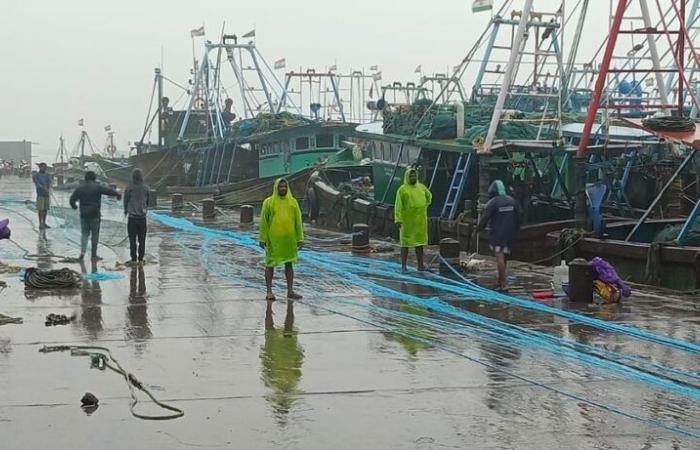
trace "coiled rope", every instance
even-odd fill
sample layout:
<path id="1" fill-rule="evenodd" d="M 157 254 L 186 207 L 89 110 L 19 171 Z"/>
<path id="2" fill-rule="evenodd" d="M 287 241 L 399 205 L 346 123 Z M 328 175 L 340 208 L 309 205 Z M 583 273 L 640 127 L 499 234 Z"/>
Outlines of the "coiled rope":
<path id="1" fill-rule="evenodd" d="M 25 287 L 29 289 L 63 289 L 80 287 L 82 279 L 80 274 L 70 269 L 66 268 L 55 270 L 50 270 L 44 271 L 37 268 L 29 268 L 25 270 L 24 279 Z"/>
<path id="2" fill-rule="evenodd" d="M 693 118 L 669 116 L 667 117 L 651 117 L 642 120 L 642 125 L 647 128 L 656 131 L 688 132 L 695 131 L 696 127 Z"/>

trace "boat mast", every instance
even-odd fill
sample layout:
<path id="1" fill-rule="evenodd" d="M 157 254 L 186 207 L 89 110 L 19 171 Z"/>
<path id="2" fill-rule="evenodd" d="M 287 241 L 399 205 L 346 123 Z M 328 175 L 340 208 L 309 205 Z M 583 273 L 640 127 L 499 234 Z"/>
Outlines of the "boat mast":
<path id="1" fill-rule="evenodd" d="M 158 149 L 162 149 L 164 144 L 163 139 L 162 121 L 163 105 L 162 101 L 163 99 L 163 83 L 162 76 L 160 68 L 155 68 L 155 76 L 157 85 L 158 97 L 158 107 L 157 111 L 158 129 Z"/>

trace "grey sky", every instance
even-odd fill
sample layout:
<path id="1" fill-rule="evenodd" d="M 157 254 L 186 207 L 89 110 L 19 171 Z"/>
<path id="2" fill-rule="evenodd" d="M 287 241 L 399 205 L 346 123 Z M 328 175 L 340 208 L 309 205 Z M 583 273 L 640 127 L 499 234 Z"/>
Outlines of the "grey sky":
<path id="1" fill-rule="evenodd" d="M 153 68 L 159 65 L 163 45 L 165 74 L 179 82 L 186 82 L 191 64 L 190 30 L 205 24 L 209 40 L 216 38 L 225 20 L 227 32 L 241 34 L 256 27 L 258 47 L 269 62 L 286 56 L 288 67 L 326 67 L 336 61 L 341 71 L 378 64 L 383 73 L 383 82 L 415 79 L 414 68 L 420 63 L 425 73 L 440 71 L 457 64 L 485 27 L 490 17 L 488 13 L 471 14 L 471 0 L 404 1 L 378 0 L 331 1 L 325 0 L 192 1 L 170 0 L 123 0 L 111 2 L 91 0 L 3 0 L 0 36 L 2 119 L 0 123 L 0 139 L 30 139 L 41 144 L 34 151 L 45 159 L 54 159 L 59 135 L 63 131 L 71 150 L 78 137 L 77 121 L 83 117 L 88 131 L 100 150 L 106 138 L 104 126 L 110 124 L 116 133 L 118 149 L 127 150 L 127 141 L 137 140 L 142 130 L 153 79 Z M 538 10 L 553 10 L 560 2 L 553 0 L 535 1 Z M 607 21 L 607 2 L 595 0 L 606 5 L 605 11 L 592 11 Z M 166 92 L 174 98 L 176 91 Z"/>

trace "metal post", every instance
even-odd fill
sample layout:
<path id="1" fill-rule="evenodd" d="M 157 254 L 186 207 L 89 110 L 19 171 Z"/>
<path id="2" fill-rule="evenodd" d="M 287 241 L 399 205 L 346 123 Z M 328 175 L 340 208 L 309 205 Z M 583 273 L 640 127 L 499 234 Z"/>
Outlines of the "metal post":
<path id="1" fill-rule="evenodd" d="M 626 237 L 625 241 L 630 241 L 639 228 L 648 218 L 666 192 L 675 181 L 675 180 L 693 159 L 697 151 L 698 150 L 693 149 L 684 160 L 674 174 L 667 182 L 641 218 L 632 230 Z"/>
<path id="2" fill-rule="evenodd" d="M 187 111 L 183 120 L 180 131 L 178 135 L 178 140 L 182 140 L 188 124 L 190 116 L 201 80 L 203 75 L 206 63 L 207 55 L 209 50 L 208 47 L 205 51 L 205 55 L 198 71 L 195 76 L 195 81 L 194 86 L 191 92 L 189 101 Z"/>
<path id="3" fill-rule="evenodd" d="M 652 65 L 654 69 L 657 86 L 659 91 L 659 95 L 662 99 L 661 104 L 664 105 L 668 102 L 668 93 L 666 89 L 661 71 L 660 59 L 656 45 L 656 37 L 650 33 L 647 36 L 647 42 L 652 61 Z M 652 23 L 650 17 L 648 6 L 646 0 L 640 0 L 640 5 L 644 24 L 647 29 L 652 29 Z M 667 109 L 663 108 L 664 112 Z"/>
<path id="4" fill-rule="evenodd" d="M 685 0 L 681 0 L 680 5 L 679 23 L 678 44 L 677 50 L 678 54 L 678 69 L 679 73 L 678 84 L 678 113 L 682 118 L 684 107 L 684 87 L 685 75 L 684 77 L 685 64 Z"/>
<path id="5" fill-rule="evenodd" d="M 698 215 L 700 215 L 700 200 L 698 200 L 684 224 L 676 239 L 679 244 L 683 245 L 688 233 L 692 230 L 697 219 Z"/>
<path id="6" fill-rule="evenodd" d="M 515 38 L 512 46 L 508 64 L 503 79 L 500 92 L 496 102 L 485 142 L 483 149 L 483 153 L 490 153 L 491 149 L 502 113 L 506 98 L 509 92 L 513 77 L 516 70 L 516 64 L 520 56 L 527 33 L 527 25 L 534 0 L 526 0 L 518 26 Z"/>
<path id="7" fill-rule="evenodd" d="M 615 47 L 620 27 L 627 4 L 627 0 L 619 0 L 608 39 L 607 44 L 596 82 L 592 100 L 588 109 L 586 121 L 577 152 L 578 157 L 583 156 L 586 152 L 593 126 L 595 122 L 596 115 L 599 108 L 603 90 L 605 85 L 610 64 Z M 582 196 L 585 202 L 585 191 Z"/>
<path id="8" fill-rule="evenodd" d="M 276 113 L 277 111 L 274 104 L 268 88 L 266 80 L 264 77 L 256 57 L 254 50 L 250 48 L 248 48 L 252 58 L 255 69 L 257 73 L 270 109 L 270 113 Z"/>
<path id="9" fill-rule="evenodd" d="M 231 174 L 235 158 L 236 148 L 237 148 L 236 144 L 232 144 L 233 146 L 231 153 L 231 158 L 228 173 L 227 179 L 227 183 L 230 183 Z"/>
<path id="10" fill-rule="evenodd" d="M 493 27 L 478 73 L 472 89 L 472 100 L 475 101 L 476 93 L 478 87 L 480 87 L 484 77 L 487 65 L 490 60 L 491 53 L 495 43 L 500 25 L 501 18 L 497 16 L 492 19 L 492 25 Z"/>
<path id="11" fill-rule="evenodd" d="M 585 24 L 586 17 L 589 3 L 589 0 L 583 0 L 581 12 L 579 18 L 570 50 L 569 57 L 564 75 L 563 74 L 562 88 L 561 90 L 563 98 L 567 99 L 566 103 L 570 102 L 570 98 L 568 96 L 568 89 L 571 82 L 573 72 L 575 65 L 575 60 L 577 56 L 584 24 Z"/>
<path id="12" fill-rule="evenodd" d="M 158 107 L 157 111 L 158 119 L 158 148 L 161 149 L 164 144 L 163 140 L 162 119 L 162 111 L 163 85 L 161 72 L 160 68 L 155 68 L 155 75 L 156 79 L 158 94 Z"/>
<path id="13" fill-rule="evenodd" d="M 337 103 L 339 106 L 339 111 L 341 118 L 342 122 L 346 122 L 346 120 L 342 105 L 337 87 L 333 75 L 331 75 L 330 78 L 331 85 L 333 89 L 335 98 Z"/>

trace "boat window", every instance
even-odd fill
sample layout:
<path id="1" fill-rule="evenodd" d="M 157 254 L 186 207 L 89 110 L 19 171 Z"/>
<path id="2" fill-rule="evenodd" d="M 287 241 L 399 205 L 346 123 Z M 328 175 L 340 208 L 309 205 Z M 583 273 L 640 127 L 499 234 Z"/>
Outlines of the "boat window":
<path id="1" fill-rule="evenodd" d="M 268 154 L 268 149 L 267 145 L 263 144 L 260 144 L 260 149 L 259 151 L 260 155 L 264 155 L 263 156 Z"/>
<path id="2" fill-rule="evenodd" d="M 325 133 L 327 134 L 320 134 L 316 135 L 316 147 L 319 148 L 326 148 L 333 147 L 334 145 L 334 136 L 333 134 L 329 134 Z"/>
<path id="3" fill-rule="evenodd" d="M 307 137 L 298 137 L 300 138 L 296 138 L 295 147 L 296 150 L 304 150 L 309 149 L 310 144 L 309 143 L 309 138 Z"/>

